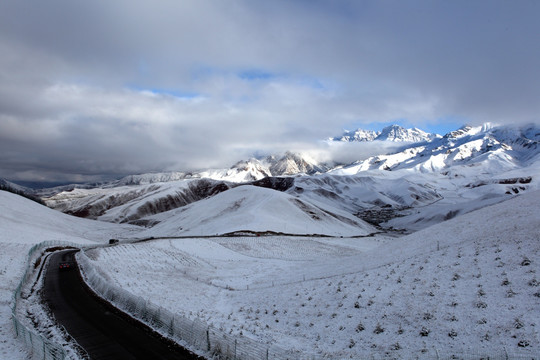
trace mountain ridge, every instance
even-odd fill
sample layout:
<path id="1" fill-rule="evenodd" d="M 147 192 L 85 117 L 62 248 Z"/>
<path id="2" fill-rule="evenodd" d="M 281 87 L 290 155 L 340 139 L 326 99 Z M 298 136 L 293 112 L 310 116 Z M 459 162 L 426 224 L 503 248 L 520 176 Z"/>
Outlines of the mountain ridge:
<path id="1" fill-rule="evenodd" d="M 425 141 L 430 141 L 441 137 L 441 135 L 425 132 L 415 127 L 407 129 L 397 124 L 393 124 L 385 127 L 380 131 L 367 130 L 359 128 L 359 129 L 352 131 L 347 130 L 339 137 L 330 138 L 330 141 L 353 142 L 389 141 L 394 142 L 398 142 L 413 143 Z"/>
<path id="2" fill-rule="evenodd" d="M 428 141 L 405 143 L 394 153 L 371 156 L 345 165 L 336 166 L 319 163 L 303 154 L 288 152 L 281 155 L 250 159 L 238 162 L 228 169 L 207 170 L 196 173 L 176 172 L 134 175 L 96 187 L 65 190 L 43 198 L 49 206 L 67 213 L 113 222 L 126 222 L 151 227 L 156 223 L 148 217 L 194 203 L 241 185 L 269 187 L 289 194 L 303 201 L 307 201 L 321 208 L 338 208 L 386 228 L 417 230 L 429 225 L 530 190 L 538 188 L 540 175 L 540 128 L 535 125 L 505 127 L 486 125 L 482 126 L 465 126 L 444 136 L 438 136 Z"/>

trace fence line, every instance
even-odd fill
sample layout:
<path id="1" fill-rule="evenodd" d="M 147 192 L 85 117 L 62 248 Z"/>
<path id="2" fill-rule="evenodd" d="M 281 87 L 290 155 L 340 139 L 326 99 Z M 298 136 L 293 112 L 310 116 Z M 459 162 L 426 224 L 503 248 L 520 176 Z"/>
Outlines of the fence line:
<path id="1" fill-rule="evenodd" d="M 319 264 L 309 269 L 309 274 L 291 274 L 288 278 L 284 278 L 263 282 L 257 282 L 241 285 L 233 285 L 223 280 L 213 280 L 205 283 L 209 285 L 229 290 L 237 291 L 263 289 L 279 286 L 298 284 L 303 282 L 330 279 L 343 276 L 352 275 L 385 267 L 398 261 L 403 261 L 436 252 L 443 251 L 452 247 L 465 243 L 470 240 L 463 240 L 460 242 L 453 242 L 441 243 L 438 241 L 428 242 L 417 247 L 417 253 L 404 255 L 399 252 L 388 255 L 383 262 L 378 258 L 364 258 L 363 262 L 359 262 L 357 258 L 353 256 L 339 259 L 332 263 L 332 269 L 325 268 Z M 248 239 L 254 238 L 252 237 L 245 237 Z M 175 238 L 165 238 L 169 240 Z"/>
<path id="2" fill-rule="evenodd" d="M 25 271 L 18 285 L 12 295 L 12 303 L 11 308 L 13 325 L 16 337 L 20 339 L 30 350 L 32 359 L 49 360 L 60 360 L 69 359 L 68 354 L 64 347 L 45 337 L 32 330 L 21 322 L 17 315 L 18 302 L 21 297 L 21 292 L 23 288 L 31 279 L 34 272 L 32 265 L 36 253 L 40 252 L 46 248 L 64 246 L 80 247 L 80 244 L 76 244 L 62 241 L 45 241 L 31 247 L 27 254 L 25 264 Z M 72 339 L 78 349 L 84 351 L 81 347 Z"/>

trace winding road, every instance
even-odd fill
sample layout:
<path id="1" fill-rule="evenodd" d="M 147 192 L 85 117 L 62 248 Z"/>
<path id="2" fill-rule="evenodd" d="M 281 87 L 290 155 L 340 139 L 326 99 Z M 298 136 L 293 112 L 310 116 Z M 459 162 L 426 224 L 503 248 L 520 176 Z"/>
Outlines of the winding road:
<path id="1" fill-rule="evenodd" d="M 59 271 L 59 262 L 75 262 L 74 254 L 77 250 L 67 250 L 54 253 L 49 258 L 49 264 L 45 275 L 43 297 L 54 315 L 58 323 L 64 326 L 69 333 L 87 352 L 91 359 L 97 360 L 102 359 L 202 359 L 183 348 L 161 338 L 143 325 L 122 314 L 117 309 L 93 295 L 83 282 L 77 267 L 67 270 Z"/>

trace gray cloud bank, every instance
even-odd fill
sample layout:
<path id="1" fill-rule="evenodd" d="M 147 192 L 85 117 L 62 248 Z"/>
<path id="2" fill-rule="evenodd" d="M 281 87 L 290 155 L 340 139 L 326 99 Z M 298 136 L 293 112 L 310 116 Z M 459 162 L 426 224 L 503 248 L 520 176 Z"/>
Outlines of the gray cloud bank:
<path id="1" fill-rule="evenodd" d="M 404 2 L 376 1 L 181 1 L 52 1 L 10 0 L 0 2 L 0 177 L 16 180 L 82 181 L 139 172 L 227 166 L 258 151 L 270 152 L 301 148 L 337 133 L 350 124 L 385 122 L 404 119 L 420 127 L 434 125 L 442 119 L 460 119 L 472 123 L 538 122 L 540 106 L 540 49 L 538 45 L 540 1 L 424 1 Z"/>

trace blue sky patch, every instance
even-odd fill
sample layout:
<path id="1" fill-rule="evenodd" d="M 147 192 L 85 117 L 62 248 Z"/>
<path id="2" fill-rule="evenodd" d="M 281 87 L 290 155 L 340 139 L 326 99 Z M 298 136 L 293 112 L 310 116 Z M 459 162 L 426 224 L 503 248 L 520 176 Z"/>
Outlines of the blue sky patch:
<path id="1" fill-rule="evenodd" d="M 149 92 L 153 94 L 160 95 L 170 96 L 183 99 L 189 99 L 196 98 L 201 96 L 201 94 L 193 92 L 179 90 L 177 89 L 168 89 L 150 88 L 146 88 L 135 86 L 129 86 L 128 88 L 132 90 L 137 91 L 143 92 L 144 91 Z"/>
<path id="2" fill-rule="evenodd" d="M 242 71 L 238 73 L 238 77 L 245 80 L 268 80 L 274 78 L 276 78 L 278 75 L 274 73 L 264 70 L 260 69 L 252 69 L 248 70 Z"/>

